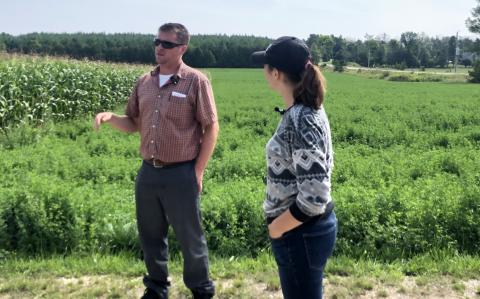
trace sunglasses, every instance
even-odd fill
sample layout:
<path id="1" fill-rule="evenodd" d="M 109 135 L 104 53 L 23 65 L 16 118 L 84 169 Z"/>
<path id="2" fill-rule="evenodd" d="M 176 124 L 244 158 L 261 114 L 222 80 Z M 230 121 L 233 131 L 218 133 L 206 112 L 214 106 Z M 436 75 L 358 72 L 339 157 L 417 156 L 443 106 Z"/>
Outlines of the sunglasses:
<path id="1" fill-rule="evenodd" d="M 163 49 L 171 49 L 180 46 L 185 45 L 183 44 L 173 43 L 173 42 L 162 40 L 158 38 L 155 38 L 154 41 L 154 45 L 157 46 L 161 45 Z"/>

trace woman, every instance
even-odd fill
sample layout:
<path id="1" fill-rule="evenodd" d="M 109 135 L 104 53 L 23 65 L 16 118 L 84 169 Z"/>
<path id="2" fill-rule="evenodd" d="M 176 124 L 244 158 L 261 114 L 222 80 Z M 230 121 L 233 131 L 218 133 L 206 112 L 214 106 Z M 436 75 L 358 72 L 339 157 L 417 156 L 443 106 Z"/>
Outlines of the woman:
<path id="1" fill-rule="evenodd" d="M 322 285 L 323 271 L 327 261 L 333 250 L 337 231 L 337 222 L 330 193 L 330 183 L 333 165 L 333 154 L 329 123 L 324 109 L 322 105 L 325 93 L 325 80 L 318 67 L 310 63 L 310 51 L 303 41 L 294 37 L 281 37 L 268 46 L 267 50 L 252 53 L 253 62 L 264 65 L 264 75 L 270 87 L 282 96 L 286 109 L 282 111 L 282 118 L 276 131 L 266 146 L 268 172 L 267 177 L 267 197 L 264 203 L 264 210 L 267 220 L 273 253 L 278 266 L 283 295 L 287 299 L 309 299 L 322 298 Z"/>

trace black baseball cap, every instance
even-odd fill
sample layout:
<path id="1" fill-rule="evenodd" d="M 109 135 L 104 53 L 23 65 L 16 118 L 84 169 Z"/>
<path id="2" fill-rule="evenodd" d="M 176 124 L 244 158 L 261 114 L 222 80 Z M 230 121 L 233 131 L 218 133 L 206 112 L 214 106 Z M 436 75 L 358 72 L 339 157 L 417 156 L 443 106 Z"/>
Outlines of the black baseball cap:
<path id="1" fill-rule="evenodd" d="M 308 47 L 303 40 L 289 36 L 283 36 L 271 43 L 266 50 L 252 53 L 251 57 L 253 62 L 256 64 L 262 65 L 267 64 L 282 71 L 293 74 L 300 74 L 305 68 L 305 64 L 312 58 Z"/>

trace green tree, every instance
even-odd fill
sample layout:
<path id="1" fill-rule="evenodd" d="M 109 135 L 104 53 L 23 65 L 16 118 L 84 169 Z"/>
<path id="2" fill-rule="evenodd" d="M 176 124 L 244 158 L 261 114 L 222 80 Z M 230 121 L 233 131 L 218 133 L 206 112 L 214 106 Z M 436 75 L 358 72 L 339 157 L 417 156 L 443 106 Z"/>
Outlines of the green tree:
<path id="1" fill-rule="evenodd" d="M 329 61 L 333 56 L 333 44 L 332 37 L 330 36 L 314 34 L 310 34 L 306 41 L 306 43 L 309 47 L 311 49 L 313 61 L 316 62 L 325 61 Z"/>
<path id="2" fill-rule="evenodd" d="M 430 65 L 436 67 L 440 67 L 442 68 L 448 65 L 448 38 L 446 38 L 440 39 L 436 38 L 431 40 L 431 49 L 432 65 Z"/>
<path id="3" fill-rule="evenodd" d="M 466 20 L 466 24 L 469 30 L 473 33 L 480 33 L 480 0 L 477 0 L 478 5 L 474 8 L 472 10 L 472 16 Z"/>
<path id="4" fill-rule="evenodd" d="M 463 59 L 461 63 L 462 64 L 466 67 L 464 68 L 466 68 L 472 65 L 472 61 L 469 59 Z"/>
<path id="5" fill-rule="evenodd" d="M 372 67 L 370 66 L 375 65 L 375 57 L 374 53 L 376 52 L 379 47 L 379 46 L 376 40 L 374 40 L 372 35 L 365 34 L 365 42 L 367 58 L 367 67 Z"/>
<path id="6" fill-rule="evenodd" d="M 391 66 L 399 65 L 405 62 L 405 50 L 397 40 L 393 39 L 389 41 L 388 46 L 387 60 L 387 64 Z"/>
<path id="7" fill-rule="evenodd" d="M 477 60 L 475 64 L 474 69 L 471 71 L 469 71 L 469 82 L 474 83 L 480 83 L 480 60 Z"/>
<path id="8" fill-rule="evenodd" d="M 386 46 L 385 42 L 381 41 L 378 44 L 378 46 L 374 53 L 374 60 L 375 64 L 377 67 L 385 64 L 386 56 Z"/>
<path id="9" fill-rule="evenodd" d="M 315 44 L 313 44 L 310 48 L 312 58 L 312 62 L 315 64 L 317 64 L 321 62 L 322 55 L 321 54 L 319 47 Z"/>
<path id="10" fill-rule="evenodd" d="M 330 61 L 333 57 L 333 51 L 334 45 L 333 36 L 329 36 L 323 35 L 319 37 L 319 43 L 320 51 L 322 54 L 322 61 Z"/>
<path id="11" fill-rule="evenodd" d="M 406 50 L 405 57 L 405 62 L 408 67 L 415 67 L 419 66 L 419 58 L 418 60 L 419 53 L 419 48 L 420 42 L 418 34 L 413 32 L 404 32 L 406 33 L 402 33 L 400 41 L 403 46 Z"/>
<path id="12" fill-rule="evenodd" d="M 203 56 L 199 58 L 203 61 L 204 67 L 211 67 L 215 66 L 216 60 L 214 55 L 211 50 L 207 49 L 207 50 L 203 52 Z"/>
<path id="13" fill-rule="evenodd" d="M 448 41 L 448 60 L 453 61 L 455 60 L 456 50 L 456 38 L 455 36 L 451 36 Z"/>
<path id="14" fill-rule="evenodd" d="M 426 47 L 424 46 L 423 46 L 420 48 L 419 57 L 420 66 L 425 67 L 427 67 L 431 65 L 431 58 L 430 53 Z"/>

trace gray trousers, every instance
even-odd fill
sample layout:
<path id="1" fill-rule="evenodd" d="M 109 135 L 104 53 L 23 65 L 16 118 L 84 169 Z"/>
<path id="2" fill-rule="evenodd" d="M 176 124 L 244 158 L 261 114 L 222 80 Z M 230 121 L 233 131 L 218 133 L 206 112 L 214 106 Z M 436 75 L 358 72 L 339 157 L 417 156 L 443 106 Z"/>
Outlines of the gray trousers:
<path id="1" fill-rule="evenodd" d="M 144 278 L 144 284 L 158 293 L 167 295 L 168 279 L 168 242 L 167 235 L 170 224 L 180 245 L 184 261 L 183 270 L 183 278 L 185 285 L 195 293 L 214 295 L 214 283 L 209 279 L 208 266 L 208 251 L 205 237 L 202 228 L 199 201 L 199 195 L 194 166 L 194 161 L 161 168 L 157 168 L 143 161 L 136 180 L 135 190 L 137 223 L 141 245 L 148 274 Z"/>

